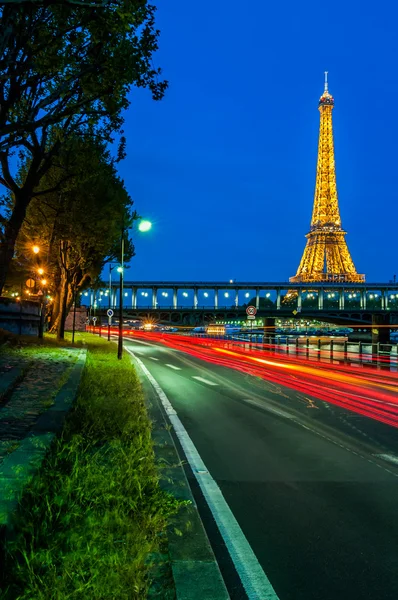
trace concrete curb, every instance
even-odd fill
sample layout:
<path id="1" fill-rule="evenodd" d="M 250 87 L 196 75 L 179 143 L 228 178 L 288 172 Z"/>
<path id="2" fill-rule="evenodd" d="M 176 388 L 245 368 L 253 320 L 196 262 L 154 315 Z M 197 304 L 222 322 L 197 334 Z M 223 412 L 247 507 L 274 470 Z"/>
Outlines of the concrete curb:
<path id="1" fill-rule="evenodd" d="M 24 375 L 26 369 L 18 367 L 14 367 L 8 372 L 2 373 L 0 383 L 0 401 L 2 401 L 13 389 L 22 379 Z"/>
<path id="2" fill-rule="evenodd" d="M 78 357 L 67 380 L 55 397 L 54 403 L 47 411 L 40 415 L 27 436 L 21 442 L 18 448 L 5 458 L 0 467 L 0 558 L 4 554 L 6 540 L 12 533 L 12 516 L 18 505 L 24 489 L 40 467 L 57 433 L 62 429 L 65 417 L 72 405 L 77 393 L 86 359 L 87 349 L 79 350 Z"/>
<path id="3" fill-rule="evenodd" d="M 229 600 L 230 598 L 202 522 L 187 479 L 177 450 L 169 430 L 170 425 L 152 386 L 143 374 L 138 365 L 134 363 L 140 378 L 145 395 L 148 413 L 153 424 L 152 433 L 156 463 L 159 471 L 161 489 L 171 494 L 179 500 L 189 500 L 191 504 L 180 509 L 177 515 L 172 518 L 167 527 L 168 548 L 177 600 Z M 147 598 L 165 598 L 158 594 L 153 585 Z"/>

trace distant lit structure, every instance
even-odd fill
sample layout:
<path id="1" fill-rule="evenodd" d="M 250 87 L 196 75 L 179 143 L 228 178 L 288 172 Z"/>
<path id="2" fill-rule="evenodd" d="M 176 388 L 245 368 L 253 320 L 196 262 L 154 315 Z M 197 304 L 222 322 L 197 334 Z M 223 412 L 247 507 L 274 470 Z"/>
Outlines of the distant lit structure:
<path id="1" fill-rule="evenodd" d="M 337 196 L 332 119 L 332 111 L 334 107 L 334 99 L 328 91 L 327 72 L 325 72 L 325 84 L 324 91 L 319 101 L 320 124 L 316 184 L 310 232 L 306 235 L 307 243 L 299 266 L 296 275 L 290 278 L 290 282 L 298 283 L 323 282 L 342 282 L 363 283 L 366 276 L 357 273 L 345 240 L 346 232 L 342 229 Z"/>

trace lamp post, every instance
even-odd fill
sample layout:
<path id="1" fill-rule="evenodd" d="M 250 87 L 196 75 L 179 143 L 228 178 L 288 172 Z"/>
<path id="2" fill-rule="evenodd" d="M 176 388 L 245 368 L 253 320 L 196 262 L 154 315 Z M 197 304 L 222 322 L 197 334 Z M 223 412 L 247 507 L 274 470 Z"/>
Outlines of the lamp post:
<path id="1" fill-rule="evenodd" d="M 123 289 L 124 267 L 124 237 L 126 229 L 125 227 L 122 227 L 121 234 L 121 244 L 120 248 L 121 252 L 121 257 L 120 266 L 116 269 L 119 273 L 120 277 L 119 300 L 119 320 L 118 343 L 118 359 L 122 359 L 123 351 Z M 150 230 L 152 226 L 151 222 L 147 220 L 142 220 L 139 225 L 138 228 L 140 232 L 146 232 Z"/>
<path id="2" fill-rule="evenodd" d="M 124 258 L 124 229 L 123 227 L 121 237 L 121 260 L 120 267 L 116 268 L 120 276 L 119 283 L 120 287 L 119 306 L 119 321 L 118 344 L 118 359 L 122 359 L 123 349 L 123 280 Z"/>
<path id="3" fill-rule="evenodd" d="M 108 302 L 108 308 L 111 309 L 112 307 L 112 271 L 115 267 L 117 265 L 113 263 L 109 263 L 109 281 Z M 108 317 L 108 341 L 110 341 L 110 331 L 111 319 L 112 318 Z"/>

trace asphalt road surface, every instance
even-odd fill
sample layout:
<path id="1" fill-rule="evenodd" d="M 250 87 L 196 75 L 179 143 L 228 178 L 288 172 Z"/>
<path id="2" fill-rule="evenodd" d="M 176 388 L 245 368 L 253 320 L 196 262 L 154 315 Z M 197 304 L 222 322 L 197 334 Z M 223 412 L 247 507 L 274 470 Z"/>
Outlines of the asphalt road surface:
<path id="1" fill-rule="evenodd" d="M 167 395 L 210 473 L 217 483 L 263 569 L 281 600 L 368 600 L 396 600 L 398 596 L 398 429 L 264 379 L 208 362 L 157 343 L 132 339 L 124 342 L 145 365 Z M 246 596 L 192 474 L 187 467 L 187 472 L 203 519 L 232 599 L 244 600 Z"/>

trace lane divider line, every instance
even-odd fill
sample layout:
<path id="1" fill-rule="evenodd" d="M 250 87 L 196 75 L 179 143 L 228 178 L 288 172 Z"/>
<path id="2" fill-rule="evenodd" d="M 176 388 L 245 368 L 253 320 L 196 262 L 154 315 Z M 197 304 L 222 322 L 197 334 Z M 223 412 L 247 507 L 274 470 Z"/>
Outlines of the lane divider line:
<path id="1" fill-rule="evenodd" d="M 159 359 L 155 357 L 149 357 L 151 360 L 158 361 Z"/>
<path id="2" fill-rule="evenodd" d="M 398 456 L 390 454 L 375 454 L 374 456 L 382 459 L 388 461 L 397 465 L 398 463 Z"/>
<path id="3" fill-rule="evenodd" d="M 172 369 L 177 370 L 181 370 L 181 368 L 171 364 L 167 364 L 167 363 L 164 365 Z"/>
<path id="4" fill-rule="evenodd" d="M 184 451 L 193 473 L 196 478 L 221 534 L 249 600 L 279 600 L 274 588 L 263 570 L 249 543 L 227 503 L 218 485 L 212 477 L 164 391 L 140 359 L 132 351 L 125 347 L 128 352 L 133 356 L 152 385 L 162 404 Z"/>
<path id="5" fill-rule="evenodd" d="M 213 386 L 217 386 L 218 384 L 208 380 L 199 376 L 192 376 L 192 378 L 196 380 L 206 384 L 209 385 Z"/>

